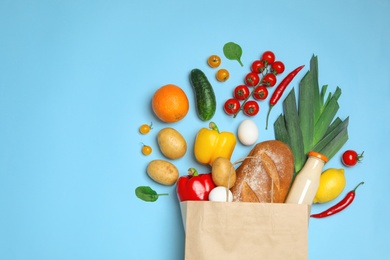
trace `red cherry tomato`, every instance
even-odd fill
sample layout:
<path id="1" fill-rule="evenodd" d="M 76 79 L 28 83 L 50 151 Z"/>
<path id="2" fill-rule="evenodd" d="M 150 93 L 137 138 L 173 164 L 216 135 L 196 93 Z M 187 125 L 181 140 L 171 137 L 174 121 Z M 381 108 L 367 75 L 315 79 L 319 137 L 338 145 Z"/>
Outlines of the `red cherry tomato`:
<path id="1" fill-rule="evenodd" d="M 276 74 L 270 73 L 267 74 L 263 77 L 262 82 L 265 86 L 271 87 L 275 85 L 277 81 L 277 79 L 275 75 Z"/>
<path id="2" fill-rule="evenodd" d="M 225 112 L 229 115 L 233 115 L 239 111 L 240 107 L 240 103 L 237 99 L 233 98 L 229 99 L 225 102 L 224 107 Z"/>
<path id="3" fill-rule="evenodd" d="M 244 114 L 246 114 L 248 116 L 254 116 L 259 112 L 260 108 L 257 102 L 253 100 L 250 100 L 245 103 L 243 108 Z"/>
<path id="4" fill-rule="evenodd" d="M 258 86 L 253 92 L 252 94 L 254 98 L 254 99 L 259 100 L 265 100 L 267 98 L 268 94 L 268 89 L 264 86 Z"/>
<path id="5" fill-rule="evenodd" d="M 350 167 L 351 166 L 355 166 L 359 161 L 360 163 L 363 157 L 363 152 L 359 155 L 356 151 L 352 150 L 347 150 L 343 153 L 342 158 L 342 163 L 346 166 Z"/>
<path id="6" fill-rule="evenodd" d="M 247 74 L 244 81 L 247 86 L 255 86 L 259 83 L 260 79 L 258 74 L 254 72 L 251 72 Z"/>
<path id="7" fill-rule="evenodd" d="M 276 75 L 278 74 L 282 74 L 284 72 L 285 68 L 284 63 L 280 61 L 275 61 L 271 66 L 271 72 Z"/>
<path id="8" fill-rule="evenodd" d="M 250 92 L 249 88 L 245 85 L 238 85 L 234 90 L 233 95 L 235 99 L 240 100 L 245 100 L 248 96 L 249 98 Z"/>
<path id="9" fill-rule="evenodd" d="M 251 71 L 255 73 L 261 73 L 265 70 L 265 66 L 264 62 L 260 60 L 257 60 L 253 62 L 251 66 Z"/>
<path id="10" fill-rule="evenodd" d="M 261 60 L 264 61 L 266 66 L 269 65 L 273 64 L 275 60 L 275 54 L 271 51 L 267 51 L 263 53 L 261 57 Z"/>

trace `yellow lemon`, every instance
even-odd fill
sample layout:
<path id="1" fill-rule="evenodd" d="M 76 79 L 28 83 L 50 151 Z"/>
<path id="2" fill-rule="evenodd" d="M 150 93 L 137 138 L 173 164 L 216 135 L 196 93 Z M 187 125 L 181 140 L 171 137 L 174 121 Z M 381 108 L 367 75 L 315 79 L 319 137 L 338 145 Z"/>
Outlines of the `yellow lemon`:
<path id="1" fill-rule="evenodd" d="M 320 184 L 314 199 L 314 203 L 323 203 L 328 202 L 336 198 L 341 194 L 344 189 L 346 185 L 346 179 L 344 173 L 344 169 L 329 168 L 322 173 L 320 179 Z"/>

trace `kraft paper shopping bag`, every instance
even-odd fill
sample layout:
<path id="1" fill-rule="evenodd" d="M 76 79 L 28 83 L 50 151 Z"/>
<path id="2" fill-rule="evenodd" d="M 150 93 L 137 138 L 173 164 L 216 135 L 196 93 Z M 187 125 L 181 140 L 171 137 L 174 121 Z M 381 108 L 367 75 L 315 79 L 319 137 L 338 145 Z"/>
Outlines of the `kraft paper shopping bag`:
<path id="1" fill-rule="evenodd" d="M 180 204 L 185 232 L 185 260 L 250 260 L 254 259 L 275 260 L 281 259 L 286 260 L 308 260 L 308 223 L 309 207 L 305 205 L 274 203 L 217 202 L 203 201 L 187 201 Z"/>

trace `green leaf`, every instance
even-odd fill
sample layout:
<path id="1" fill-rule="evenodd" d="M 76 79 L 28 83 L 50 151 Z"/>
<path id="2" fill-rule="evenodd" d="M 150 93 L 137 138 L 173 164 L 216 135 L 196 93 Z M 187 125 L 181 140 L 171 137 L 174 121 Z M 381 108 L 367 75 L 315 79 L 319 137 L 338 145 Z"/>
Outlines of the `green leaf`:
<path id="1" fill-rule="evenodd" d="M 298 103 L 299 109 L 300 125 L 301 129 L 305 134 L 303 137 L 304 148 L 304 152 L 307 153 L 313 145 L 314 135 L 314 105 L 315 107 L 314 101 L 313 73 L 309 71 L 304 77 L 301 81 L 299 85 L 299 98 Z"/>
<path id="2" fill-rule="evenodd" d="M 315 143 L 316 143 L 321 140 L 321 139 L 324 135 L 328 129 L 329 126 L 333 120 L 339 108 L 339 106 L 337 101 L 333 96 L 328 103 L 323 110 L 323 111 L 320 116 L 315 125 L 314 142 Z"/>
<path id="3" fill-rule="evenodd" d="M 327 132 L 325 133 L 325 137 L 326 136 L 331 132 L 341 123 L 342 123 L 342 120 L 338 117 L 337 117 L 328 128 Z"/>
<path id="4" fill-rule="evenodd" d="M 284 116 L 281 113 L 274 124 L 274 132 L 276 140 L 282 141 L 290 146 L 289 134 L 288 133 L 286 128 Z"/>
<path id="5" fill-rule="evenodd" d="M 169 194 L 159 194 L 151 188 L 148 186 L 140 186 L 135 189 L 135 193 L 138 198 L 144 201 L 149 202 L 153 202 L 157 201 L 158 197 L 161 196 L 165 196 Z"/>
<path id="6" fill-rule="evenodd" d="M 312 74 L 313 72 L 313 83 L 312 81 L 313 86 L 313 90 L 314 94 L 313 93 L 314 107 L 314 119 L 316 123 L 316 119 L 320 116 L 321 110 L 320 100 L 318 76 L 318 57 L 313 55 L 311 60 L 310 63 L 310 69 Z"/>
<path id="7" fill-rule="evenodd" d="M 305 157 L 302 132 L 300 126 L 300 122 L 296 102 L 295 92 L 294 87 L 289 93 L 283 103 L 283 109 L 285 113 L 285 123 L 288 134 L 289 144 L 294 156 L 295 170 L 296 174 L 302 167 L 305 161 L 306 155 Z"/>
<path id="8" fill-rule="evenodd" d="M 341 95 L 341 89 L 338 87 L 337 86 L 335 93 L 333 94 L 329 92 L 328 95 L 327 100 L 322 102 L 321 113 L 323 112 L 323 111 L 326 107 L 332 98 L 333 98 L 337 101 Z M 324 96 L 327 88 L 327 85 L 325 85 L 322 90 Z"/>
<path id="9" fill-rule="evenodd" d="M 330 160 L 343 146 L 348 140 L 348 132 L 347 127 L 345 127 L 341 129 L 341 130 L 332 140 L 327 143 L 325 147 L 320 150 L 320 154 L 321 153 L 328 157 L 328 160 Z"/>
<path id="10" fill-rule="evenodd" d="M 325 102 L 325 97 L 328 85 L 324 85 L 321 90 L 321 94 L 319 95 L 321 95 L 320 100 L 320 107 L 323 107 L 326 101 Z M 328 98 L 329 100 L 330 98 L 330 92 Z"/>
<path id="11" fill-rule="evenodd" d="M 223 48 L 223 52 L 226 58 L 232 60 L 236 60 L 241 64 L 239 65 L 244 66 L 242 62 L 241 61 L 242 52 L 242 48 L 237 44 L 233 42 L 229 42 L 225 44 Z"/>
<path id="12" fill-rule="evenodd" d="M 330 142 L 335 139 L 338 138 L 340 132 L 347 129 L 349 121 L 349 117 L 343 121 L 342 122 L 339 118 L 335 118 L 337 119 L 332 123 L 324 137 L 314 146 L 312 150 L 316 151 L 321 153 Z M 336 148 L 340 146 L 338 143 L 334 148 Z M 334 152 L 328 152 L 331 154 Z M 329 150 L 329 147 L 326 149 Z M 334 142 L 338 142 L 337 140 Z M 344 141 L 340 141 L 341 143 Z M 329 156 L 328 159 L 330 159 Z"/>

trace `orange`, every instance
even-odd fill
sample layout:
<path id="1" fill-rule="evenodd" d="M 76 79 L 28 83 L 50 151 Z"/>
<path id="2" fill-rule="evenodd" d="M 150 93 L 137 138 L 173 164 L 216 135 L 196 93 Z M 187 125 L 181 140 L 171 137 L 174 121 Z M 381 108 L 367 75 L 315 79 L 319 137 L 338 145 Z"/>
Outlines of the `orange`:
<path id="1" fill-rule="evenodd" d="M 167 85 L 163 86 L 156 91 L 152 99 L 152 108 L 155 114 L 158 118 L 164 122 L 171 123 L 179 121 L 184 118 L 187 114 L 189 109 L 189 102 L 187 96 L 183 90 L 179 87 L 172 84 Z"/>

